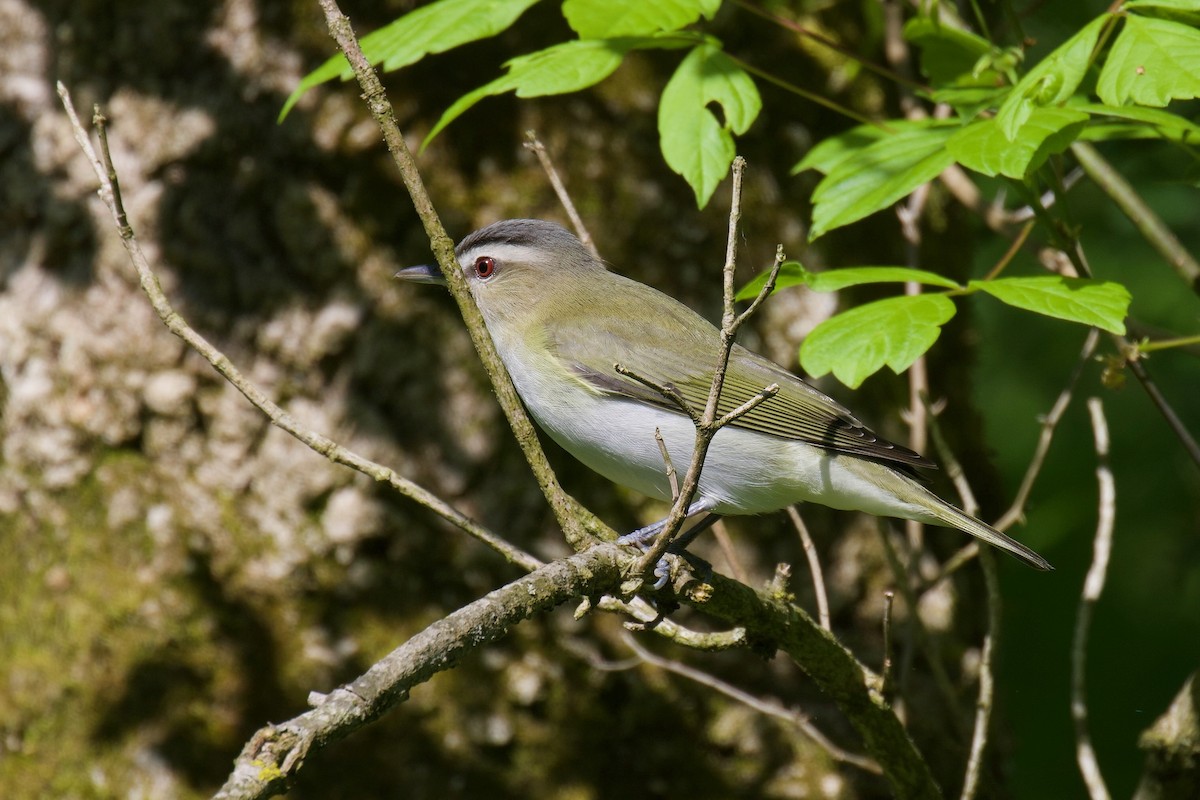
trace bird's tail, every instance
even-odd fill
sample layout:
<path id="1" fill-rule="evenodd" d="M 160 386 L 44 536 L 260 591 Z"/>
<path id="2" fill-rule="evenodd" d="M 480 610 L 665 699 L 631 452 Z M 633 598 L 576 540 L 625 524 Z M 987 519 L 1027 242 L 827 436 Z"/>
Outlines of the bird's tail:
<path id="1" fill-rule="evenodd" d="M 1034 568 L 1045 571 L 1053 570 L 1053 566 L 1044 558 L 1033 550 L 987 524 L 980 521 L 931 494 L 932 499 L 936 501 L 936 506 L 929 509 L 930 513 L 943 525 L 959 529 L 993 546 L 1011 554 Z"/>
<path id="2" fill-rule="evenodd" d="M 896 515 L 929 523 L 958 529 L 1011 554 L 1036 569 L 1047 571 L 1054 569 L 1049 562 L 1033 550 L 987 524 L 976 519 L 938 497 L 915 480 L 883 465 L 861 461 L 859 463 L 869 471 L 874 481 L 881 484 L 906 506 L 907 513 L 900 512 Z"/>

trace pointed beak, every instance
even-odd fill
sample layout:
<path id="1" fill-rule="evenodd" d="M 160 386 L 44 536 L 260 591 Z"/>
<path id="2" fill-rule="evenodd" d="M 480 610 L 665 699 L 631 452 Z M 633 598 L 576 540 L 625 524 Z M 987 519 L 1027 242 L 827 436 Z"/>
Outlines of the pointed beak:
<path id="1" fill-rule="evenodd" d="M 446 285 L 446 281 L 437 265 L 420 265 L 403 269 L 394 274 L 394 278 L 410 282 L 424 284 Z"/>

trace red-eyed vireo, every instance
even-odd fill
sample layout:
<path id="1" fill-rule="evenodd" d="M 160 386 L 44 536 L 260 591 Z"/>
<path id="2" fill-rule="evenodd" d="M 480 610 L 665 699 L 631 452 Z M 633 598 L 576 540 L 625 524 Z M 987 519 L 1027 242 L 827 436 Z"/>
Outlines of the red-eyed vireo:
<path id="1" fill-rule="evenodd" d="M 662 500 L 671 501 L 671 488 L 655 431 L 660 431 L 672 461 L 682 471 L 690 462 L 695 434 L 693 423 L 670 399 L 615 370 L 616 364 L 661 386 L 673 385 L 694 408 L 704 408 L 719 347 L 719 330 L 691 309 L 655 289 L 607 270 L 571 233 L 557 224 L 536 220 L 506 220 L 469 234 L 457 247 L 457 257 L 497 349 L 531 415 L 558 444 L 589 467 L 614 482 Z M 937 497 L 920 483 L 915 468 L 936 466 L 922 455 L 876 436 L 845 408 L 778 365 L 740 346 L 733 346 L 719 408 L 723 414 L 775 383 L 779 392 L 714 435 L 689 516 L 755 514 L 778 510 L 801 501 L 956 528 L 1010 553 L 1040 570 L 1053 567 L 1034 551 Z M 445 283 L 436 265 L 403 269 L 396 277 L 422 283 Z M 653 525 L 636 533 L 654 533 Z"/>

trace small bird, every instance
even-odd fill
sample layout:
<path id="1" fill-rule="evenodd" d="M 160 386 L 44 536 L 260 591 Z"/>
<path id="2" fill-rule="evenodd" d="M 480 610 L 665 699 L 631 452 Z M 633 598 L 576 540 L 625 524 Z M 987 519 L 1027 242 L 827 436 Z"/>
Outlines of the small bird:
<path id="1" fill-rule="evenodd" d="M 673 386 L 692 408 L 704 409 L 719 348 L 720 331 L 693 310 L 651 287 L 610 271 L 565 228 L 545 220 L 516 219 L 497 222 L 468 235 L 455 251 L 490 334 L 524 404 L 541 428 L 567 452 L 609 480 L 661 500 L 672 501 L 672 490 L 655 432 L 659 430 L 673 464 L 690 464 L 695 438 L 694 424 L 672 400 L 617 370 L 617 365 L 660 386 Z M 1034 551 L 937 497 L 921 483 L 917 469 L 937 466 L 916 452 L 878 437 L 845 408 L 774 362 L 736 344 L 732 349 L 718 411 L 726 414 L 775 383 L 777 393 L 714 434 L 688 516 L 705 527 L 719 516 L 761 514 L 803 502 L 956 528 L 1006 551 L 1039 570 L 1051 570 L 1051 565 Z M 445 285 L 437 266 L 417 266 L 397 272 L 397 279 Z M 661 522 L 624 537 L 627 541 L 645 541 L 663 528 Z"/>

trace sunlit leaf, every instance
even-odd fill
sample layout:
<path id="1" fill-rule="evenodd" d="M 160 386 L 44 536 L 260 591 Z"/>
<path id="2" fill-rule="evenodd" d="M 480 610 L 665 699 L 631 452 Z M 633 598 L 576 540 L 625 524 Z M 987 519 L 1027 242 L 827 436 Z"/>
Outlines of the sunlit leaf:
<path id="1" fill-rule="evenodd" d="M 831 372 L 845 385 L 854 388 L 885 365 L 898 373 L 905 370 L 931 347 L 939 336 L 941 328 L 955 313 L 955 304 L 943 294 L 922 294 L 890 298 L 863 305 L 837 315 L 817 326 L 803 341 L 799 354 L 801 366 L 811 375 L 818 376 Z"/>
<path id="2" fill-rule="evenodd" d="M 680 42 L 665 38 L 649 37 L 624 37 L 626 38 L 572 40 L 510 60 L 505 64 L 506 74 L 458 99 L 443 114 L 426 137 L 423 147 L 454 120 L 484 98 L 513 91 L 520 97 L 532 97 L 573 92 L 592 86 L 610 75 L 620 64 L 627 53 L 632 49 L 680 47 Z"/>
<path id="3" fill-rule="evenodd" d="M 493 36 L 510 27 L 517 18 L 538 0 L 440 0 L 410 12 L 390 24 L 363 37 L 359 42 L 364 54 L 373 65 L 382 64 L 385 71 L 393 71 L 418 61 L 430 54 L 443 52 L 464 44 Z M 339 52 L 305 77 L 287 99 L 278 118 L 282 120 L 302 95 L 311 88 L 334 78 L 348 79 L 354 74 L 345 57 Z"/>
<path id="4" fill-rule="evenodd" d="M 630 0 L 565 0 L 561 8 L 569 25 L 582 38 L 608 38 L 626 36 L 648 35 L 661 31 L 673 31 L 695 22 L 701 16 L 711 19 L 720 5 L 721 0 Z"/>
<path id="5" fill-rule="evenodd" d="M 1030 115 L 1013 140 L 1007 138 L 995 118 L 978 120 L 963 128 L 950 138 L 946 145 L 957 161 L 967 168 L 990 176 L 1003 175 L 1019 179 L 1038 169 L 1050 155 L 1063 151 L 1076 139 L 1089 117 L 1086 112 L 1070 107 L 1039 108 L 1032 109 Z"/>
<path id="6" fill-rule="evenodd" d="M 813 192 L 813 220 L 809 238 L 814 239 L 833 229 L 851 223 L 889 206 L 910 193 L 919 186 L 933 179 L 955 161 L 944 144 L 957 127 L 928 121 L 923 126 L 904 130 L 881 138 L 839 160 Z"/>
<path id="7" fill-rule="evenodd" d="M 718 184 L 728 172 L 735 154 L 732 133 L 743 134 L 757 117 L 761 107 L 761 98 L 750 76 L 716 46 L 706 43 L 694 47 L 681 63 L 664 89 L 660 100 L 658 122 L 661 149 L 668 165 L 685 179 L 693 189 L 699 207 L 704 207 Z M 716 103 L 724 115 L 724 125 L 718 119 L 709 106 Z"/>
<path id="8" fill-rule="evenodd" d="M 981 290 L 1009 305 L 1063 320 L 1094 326 L 1116 334 L 1125 334 L 1124 320 L 1128 312 L 1130 293 L 1121 284 L 1108 281 L 1057 276 L 1003 278 L 987 281 L 970 281 L 969 288 Z"/>
<path id="9" fill-rule="evenodd" d="M 1087 70 L 1101 30 L 1113 17 L 1107 12 L 1094 20 L 1032 68 L 1018 83 L 998 110 L 996 118 L 1005 137 L 1014 140 L 1020 128 L 1028 119 L 1034 108 L 1061 104 L 1074 94 Z"/>
<path id="10" fill-rule="evenodd" d="M 831 292 L 863 284 L 878 283 L 914 282 L 954 289 L 961 288 L 955 281 L 932 272 L 904 267 L 888 266 L 868 266 L 833 269 L 819 272 L 809 272 L 798 262 L 793 261 L 782 264 L 775 285 L 775 291 L 798 285 L 805 285 L 814 291 Z M 754 299 L 765 284 L 771 269 L 767 269 L 753 279 L 737 293 L 735 299 L 742 300 Z"/>
<path id="11" fill-rule="evenodd" d="M 1173 100 L 1191 99 L 1200 96 L 1200 30 L 1179 22 L 1130 14 L 1126 16 L 1124 28 L 1112 46 L 1097 83 L 1097 94 L 1107 104 L 1116 106 L 1132 103 L 1160 108 Z"/>

